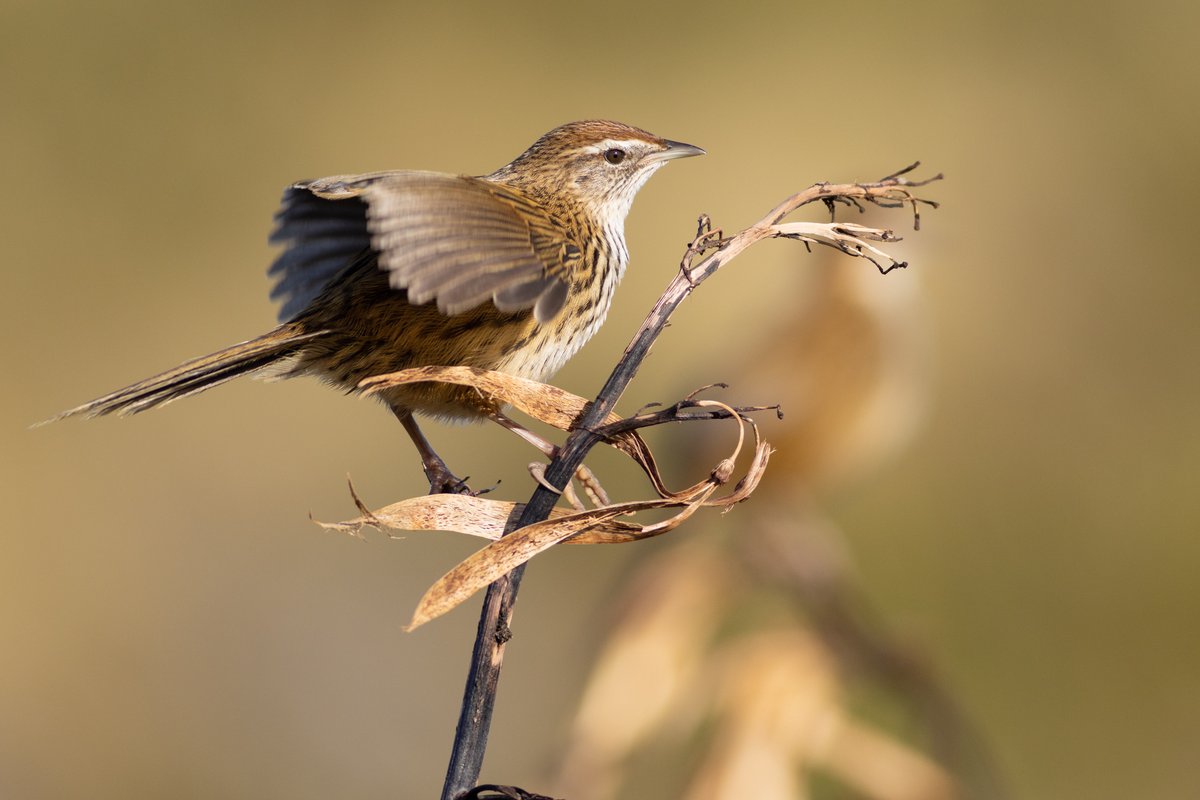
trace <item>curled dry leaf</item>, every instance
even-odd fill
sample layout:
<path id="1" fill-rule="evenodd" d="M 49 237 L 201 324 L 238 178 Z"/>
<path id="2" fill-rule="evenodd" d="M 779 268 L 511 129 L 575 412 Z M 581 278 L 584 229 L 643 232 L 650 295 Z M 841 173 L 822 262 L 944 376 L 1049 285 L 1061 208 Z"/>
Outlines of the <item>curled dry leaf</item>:
<path id="1" fill-rule="evenodd" d="M 412 383 L 439 382 L 472 387 L 483 394 L 560 430 L 570 431 L 585 411 L 590 401 L 554 386 L 500 372 L 465 366 L 428 366 L 408 369 L 365 379 L 359 385 L 367 395 L 391 387 Z M 634 430 L 618 432 L 607 438 L 608 443 L 631 457 L 646 473 L 661 497 L 672 494 L 665 488 L 650 448 Z M 612 412 L 605 420 L 606 424 L 618 424 L 623 418 Z"/>
<path id="2" fill-rule="evenodd" d="M 522 513 L 524 505 L 463 495 L 442 494 L 410 498 L 371 512 L 355 497 L 361 516 L 341 523 L 317 523 L 328 529 L 358 536 L 365 525 L 384 530 L 448 530 L 493 540 L 441 577 L 423 596 L 408 627 L 409 631 L 451 610 L 474 593 L 551 546 L 565 542 L 576 544 L 621 543 L 660 535 L 678 527 L 703 506 L 729 507 L 746 499 L 759 483 L 771 451 L 754 422 L 723 402 L 687 400 L 688 407 L 713 410 L 738 422 L 738 440 L 731 455 L 717 464 L 706 478 L 679 492 L 666 489 L 651 452 L 635 430 L 614 431 L 605 441 L 630 456 L 646 472 L 659 495 L 658 499 L 611 504 L 584 511 L 554 510 L 547 520 L 504 534 Z M 437 380 L 472 386 L 549 424 L 568 430 L 587 404 L 582 398 L 551 386 L 499 373 L 464 367 L 424 367 L 363 381 L 368 392 L 403 383 Z M 717 489 L 731 481 L 735 463 L 744 445 L 747 425 L 753 433 L 756 447 L 745 475 L 728 495 L 713 497 Z M 678 514 L 657 523 L 640 525 L 618 519 L 640 512 L 679 507 Z M 609 423 L 615 425 L 624 421 L 610 414 Z"/>
<path id="3" fill-rule="evenodd" d="M 502 404 L 509 405 L 542 422 L 564 431 L 572 430 L 590 402 L 583 398 L 554 386 L 500 372 L 464 366 L 428 366 L 408 369 L 366 379 L 359 384 L 366 395 L 399 385 L 426 382 L 440 382 L 471 387 Z M 646 474 L 660 497 L 684 499 L 691 490 L 675 493 L 666 487 L 649 446 L 635 430 L 640 427 L 638 418 L 624 419 L 614 413 L 609 413 L 601 430 L 611 427 L 615 430 L 604 434 L 607 443 L 630 457 Z M 702 408 L 719 409 L 722 413 L 717 418 L 743 418 L 742 413 L 778 407 L 766 406 L 737 409 L 716 401 L 698 401 L 691 398 L 701 390 L 692 393 L 686 401 L 656 415 L 644 415 L 647 425 L 692 419 L 684 413 L 686 409 Z"/>
<path id="4" fill-rule="evenodd" d="M 554 386 L 500 372 L 465 366 L 429 366 L 408 369 L 365 379 L 359 385 L 365 394 L 372 394 L 383 389 L 411 383 L 438 382 L 473 387 L 485 395 L 512 406 L 532 417 L 561 430 L 570 430 L 590 401 Z M 613 413 L 609 421 L 616 421 L 620 418 Z"/>
<path id="5" fill-rule="evenodd" d="M 712 471 L 706 479 L 668 498 L 615 504 L 587 511 L 558 515 L 504 535 L 470 556 L 440 578 L 422 597 L 407 629 L 412 630 L 456 607 L 476 592 L 555 544 L 591 535 L 597 537 L 596 541 L 627 541 L 660 535 L 678 527 L 702 506 L 728 507 L 746 499 L 758 484 L 765 470 L 771 451 L 769 445 L 759 439 L 757 429 L 751 421 L 737 419 L 753 428 L 756 441 L 755 451 L 746 474 L 729 495 L 713 498 L 714 492 L 731 477 L 725 465 L 736 460 L 738 451 Z M 682 508 L 679 512 L 667 520 L 647 525 L 624 523 L 617 529 L 606 527 L 618 522 L 617 518 L 644 511 L 666 508 Z M 382 518 L 381 512 L 375 512 L 375 518 Z M 424 499 L 437 501 L 439 496 Z"/>

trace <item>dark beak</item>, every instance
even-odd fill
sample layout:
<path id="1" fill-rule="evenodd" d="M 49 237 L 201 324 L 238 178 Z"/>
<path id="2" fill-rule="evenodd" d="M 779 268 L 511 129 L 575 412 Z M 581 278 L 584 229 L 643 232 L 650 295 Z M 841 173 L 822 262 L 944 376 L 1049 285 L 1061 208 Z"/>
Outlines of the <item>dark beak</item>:
<path id="1" fill-rule="evenodd" d="M 669 140 L 665 140 L 666 149 L 652 155 L 654 159 L 663 161 L 702 155 L 706 153 L 704 149 L 690 144 Z"/>

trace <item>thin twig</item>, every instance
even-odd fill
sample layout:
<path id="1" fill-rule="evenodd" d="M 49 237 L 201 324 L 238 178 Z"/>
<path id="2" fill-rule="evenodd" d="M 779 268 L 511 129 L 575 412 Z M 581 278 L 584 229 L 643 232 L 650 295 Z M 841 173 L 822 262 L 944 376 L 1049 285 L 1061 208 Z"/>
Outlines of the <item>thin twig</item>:
<path id="1" fill-rule="evenodd" d="M 863 241 L 863 236 L 880 241 L 894 240 L 894 234 L 858 226 L 813 224 L 801 230 L 799 222 L 780 227 L 783 218 L 808 203 L 833 199 L 866 202 L 885 207 L 898 202 L 912 205 L 915 223 L 918 203 L 937 205 L 917 197 L 910 190 L 942 178 L 940 174 L 928 180 L 913 182 L 903 177 L 919 165 L 919 161 L 872 184 L 816 184 L 780 203 L 758 222 L 729 239 L 723 238 L 719 229 L 714 231 L 706 215 L 701 217 L 695 239 L 688 246 L 680 268 L 635 335 L 593 403 L 587 409 L 544 474 L 545 483 L 537 486 L 519 519 L 507 528 L 506 533 L 547 519 L 560 494 L 591 448 L 603 440 L 602 427 L 675 310 L 698 285 L 753 244 L 768 238 L 787 237 L 832 246 L 854 256 L 886 256 Z M 524 564 L 488 587 L 478 627 L 466 688 L 441 800 L 460 800 L 476 784 L 482 766 L 505 649 L 511 635 L 509 624 L 524 571 Z M 886 269 L 872 257 L 882 273 L 902 264 L 894 261 Z M 694 265 L 694 259 L 716 248 Z"/>

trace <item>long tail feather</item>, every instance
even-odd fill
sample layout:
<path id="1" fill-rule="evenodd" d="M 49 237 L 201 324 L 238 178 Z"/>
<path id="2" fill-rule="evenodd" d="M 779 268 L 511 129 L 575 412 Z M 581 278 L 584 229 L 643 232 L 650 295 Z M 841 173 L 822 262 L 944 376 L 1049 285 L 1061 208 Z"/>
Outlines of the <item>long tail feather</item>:
<path id="1" fill-rule="evenodd" d="M 116 413 L 121 416 L 138 413 L 205 390 L 240 376 L 258 371 L 298 352 L 306 341 L 323 334 L 302 332 L 293 324 L 285 324 L 261 336 L 186 362 L 174 368 L 65 411 L 39 425 L 74 416 L 92 417 Z"/>

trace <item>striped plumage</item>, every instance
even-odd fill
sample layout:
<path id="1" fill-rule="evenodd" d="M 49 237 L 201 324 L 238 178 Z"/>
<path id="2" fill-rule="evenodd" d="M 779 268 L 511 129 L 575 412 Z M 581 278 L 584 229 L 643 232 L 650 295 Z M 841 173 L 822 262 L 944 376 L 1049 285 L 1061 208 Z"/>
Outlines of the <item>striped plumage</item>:
<path id="1" fill-rule="evenodd" d="M 286 190 L 272 241 L 285 245 L 271 269 L 273 298 L 281 301 L 280 326 L 262 336 L 193 361 L 70 410 L 59 417 L 135 413 L 195 393 L 243 374 L 270 377 L 313 375 L 352 392 L 363 378 L 415 366 L 471 365 L 545 381 L 600 328 L 628 261 L 623 222 L 638 188 L 667 160 L 704 152 L 613 121 L 585 121 L 566 124 L 547 133 L 511 163 L 486 176 L 476 178 L 418 171 L 393 171 L 299 182 Z M 410 415 L 415 412 L 460 419 L 499 412 L 472 391 L 434 384 L 392 389 L 381 396 L 423 447 Z"/>

